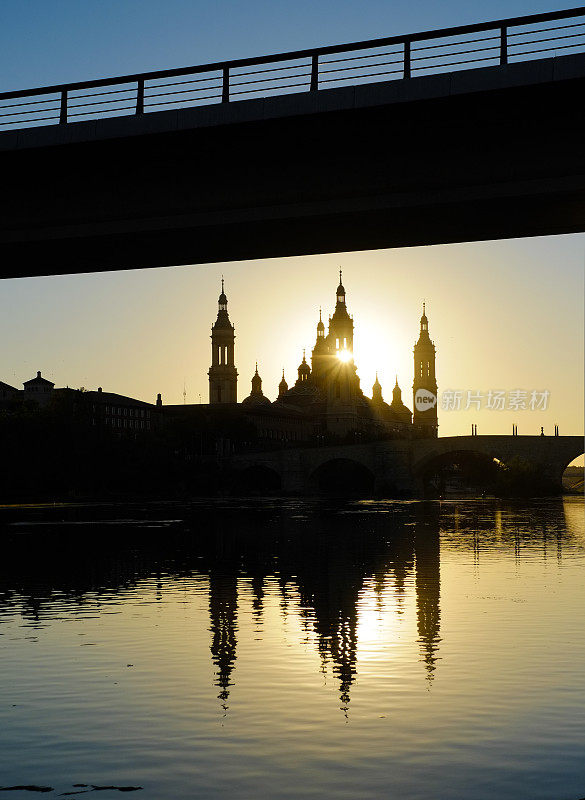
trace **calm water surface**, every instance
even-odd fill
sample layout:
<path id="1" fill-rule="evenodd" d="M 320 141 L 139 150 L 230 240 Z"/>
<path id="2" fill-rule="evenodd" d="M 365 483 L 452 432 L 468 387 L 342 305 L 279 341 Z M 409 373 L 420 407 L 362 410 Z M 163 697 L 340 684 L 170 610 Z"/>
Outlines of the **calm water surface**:
<path id="1" fill-rule="evenodd" d="M 510 504 L 490 500 L 432 503 L 357 502 L 344 505 L 268 500 L 152 505 L 0 509 L 0 786 L 31 785 L 53 787 L 46 797 L 87 792 L 91 785 L 144 788 L 130 796 L 149 798 L 351 798 L 576 800 L 585 796 L 585 544 L 583 499 L 578 498 Z M 2 792 L 0 797 L 28 796 L 27 791 Z M 99 796 L 120 796 L 112 788 Z"/>

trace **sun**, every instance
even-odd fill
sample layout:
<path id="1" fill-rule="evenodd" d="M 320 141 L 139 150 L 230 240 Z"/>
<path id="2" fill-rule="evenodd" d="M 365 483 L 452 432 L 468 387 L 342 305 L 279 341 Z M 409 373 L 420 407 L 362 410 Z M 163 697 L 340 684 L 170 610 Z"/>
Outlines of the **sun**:
<path id="1" fill-rule="evenodd" d="M 350 350 L 344 349 L 337 352 L 337 358 L 341 361 L 345 363 L 350 361 L 352 359 L 353 355 Z"/>

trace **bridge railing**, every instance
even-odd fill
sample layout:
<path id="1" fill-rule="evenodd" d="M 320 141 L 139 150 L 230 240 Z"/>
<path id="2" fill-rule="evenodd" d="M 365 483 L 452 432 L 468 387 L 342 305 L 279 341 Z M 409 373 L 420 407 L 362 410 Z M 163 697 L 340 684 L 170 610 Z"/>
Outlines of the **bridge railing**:
<path id="1" fill-rule="evenodd" d="M 476 67 L 499 65 L 576 52 L 585 51 L 585 6 L 571 9 L 404 35 L 245 59 L 0 93 L 0 131 L 126 115 L 141 115 L 149 112 L 236 101 L 390 80 L 407 80 L 420 75 L 438 74 Z"/>

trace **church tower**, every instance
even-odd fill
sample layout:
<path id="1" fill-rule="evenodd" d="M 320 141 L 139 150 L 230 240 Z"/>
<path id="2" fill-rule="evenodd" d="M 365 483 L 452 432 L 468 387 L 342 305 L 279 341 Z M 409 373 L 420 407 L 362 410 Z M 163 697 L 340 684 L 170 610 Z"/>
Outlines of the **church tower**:
<path id="1" fill-rule="evenodd" d="M 331 406 L 340 405 L 351 406 L 362 396 L 353 353 L 354 323 L 347 310 L 345 289 L 342 282 L 342 270 L 339 274 L 340 281 L 336 291 L 336 304 L 334 313 L 329 319 L 329 330 L 325 340 L 327 344 L 330 356 L 331 366 L 327 382 L 327 396 L 328 402 Z"/>
<path id="2" fill-rule="evenodd" d="M 346 293 L 342 281 L 342 270 L 339 271 L 340 281 L 336 293 L 336 307 L 333 315 L 329 320 L 329 329 L 327 339 L 330 351 L 335 354 L 346 353 L 353 359 L 353 341 L 354 327 L 352 318 L 347 311 L 346 300 Z"/>
<path id="3" fill-rule="evenodd" d="M 413 418 L 413 424 L 417 435 L 425 437 L 437 437 L 438 433 L 437 406 L 437 387 L 435 371 L 435 361 L 436 351 L 435 346 L 430 338 L 428 328 L 428 321 L 425 311 L 425 303 L 423 303 L 423 314 L 420 321 L 420 331 L 419 338 L 414 347 Z"/>
<path id="4" fill-rule="evenodd" d="M 321 309 L 319 310 L 319 321 L 317 325 L 317 336 L 315 345 L 312 352 L 311 361 L 312 376 L 315 383 L 319 388 L 323 388 L 327 377 L 331 370 L 333 359 L 329 352 L 329 347 L 325 335 L 325 326 L 322 320 Z"/>
<path id="5" fill-rule="evenodd" d="M 224 291 L 224 281 L 222 277 L 222 287 L 218 302 L 218 313 L 216 321 L 212 328 L 211 338 L 212 342 L 212 363 L 208 373 L 209 379 L 209 404 L 220 404 L 237 403 L 237 371 L 234 364 L 234 342 L 235 338 L 234 327 L 230 322 L 227 309 L 227 298 Z"/>

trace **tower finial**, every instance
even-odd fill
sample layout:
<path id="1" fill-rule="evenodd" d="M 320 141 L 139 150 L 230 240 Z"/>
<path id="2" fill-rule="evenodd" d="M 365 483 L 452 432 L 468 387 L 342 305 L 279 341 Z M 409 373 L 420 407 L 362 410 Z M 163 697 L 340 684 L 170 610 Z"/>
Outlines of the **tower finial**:
<path id="1" fill-rule="evenodd" d="M 322 309 L 320 305 L 319 312 L 320 317 L 319 321 L 322 322 Z"/>
<path id="2" fill-rule="evenodd" d="M 307 349 L 303 348 L 303 361 L 307 360 L 306 359 L 306 350 Z"/>
<path id="3" fill-rule="evenodd" d="M 340 268 L 339 272 L 340 280 L 340 284 L 342 284 L 342 269 Z"/>
<path id="4" fill-rule="evenodd" d="M 425 311 L 426 305 L 425 300 L 423 300 L 423 315 L 426 315 L 426 309 Z"/>
<path id="5" fill-rule="evenodd" d="M 398 382 L 397 373 L 396 375 L 396 379 L 395 386 L 398 386 Z"/>
<path id="6" fill-rule="evenodd" d="M 222 274 L 221 283 L 222 289 L 222 293 L 224 293 L 224 277 Z"/>

